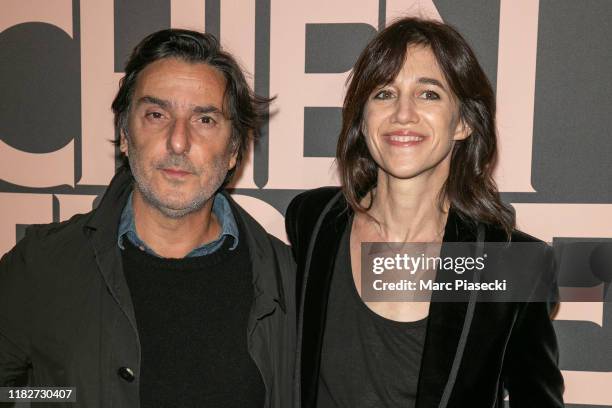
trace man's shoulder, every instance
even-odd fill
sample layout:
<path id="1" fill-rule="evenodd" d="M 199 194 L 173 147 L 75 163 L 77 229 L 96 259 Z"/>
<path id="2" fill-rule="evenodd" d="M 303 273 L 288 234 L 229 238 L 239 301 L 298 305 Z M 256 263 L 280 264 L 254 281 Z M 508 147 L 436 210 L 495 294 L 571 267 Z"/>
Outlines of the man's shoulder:
<path id="1" fill-rule="evenodd" d="M 93 211 L 85 214 L 76 214 L 69 219 L 61 222 L 56 222 L 44 224 L 32 224 L 27 227 L 23 238 L 24 244 L 24 248 L 31 249 L 36 248 L 40 249 L 45 248 L 56 249 L 73 248 L 73 244 L 80 244 L 84 242 L 85 233 L 84 229 Z"/>
<path id="2" fill-rule="evenodd" d="M 279 296 L 283 297 L 282 293 L 293 293 L 295 286 L 295 264 L 292 256 L 290 247 L 280 239 L 271 234 L 250 214 L 243 208 L 230 196 L 228 192 L 221 192 L 228 200 L 240 229 L 240 240 L 245 242 L 249 249 L 253 263 L 254 273 L 258 273 L 263 279 L 258 279 L 263 286 L 274 292 L 268 284 L 275 282 L 282 288 Z M 290 300 L 284 299 L 282 304 L 293 304 Z"/>
<path id="3" fill-rule="evenodd" d="M 228 201 L 233 211 L 233 214 L 239 224 L 242 225 L 243 232 L 249 235 L 255 242 L 262 243 L 262 241 L 267 241 L 275 251 L 283 252 L 288 250 L 288 246 L 284 242 L 268 232 L 254 217 L 232 198 L 229 192 L 225 191 L 221 193 Z"/>
<path id="4" fill-rule="evenodd" d="M 290 253 L 290 248 L 287 244 L 277 237 L 268 232 L 266 232 L 267 238 L 275 251 L 275 252 Z"/>
<path id="5" fill-rule="evenodd" d="M 108 227 L 109 223 L 118 222 L 119 218 L 114 213 L 120 214 L 128 195 L 131 190 L 132 176 L 126 169 L 120 169 L 115 175 L 104 193 L 97 207 L 86 213 L 73 215 L 70 219 L 64 221 L 45 224 L 33 224 L 27 227 L 24 239 L 32 243 L 41 243 L 48 246 L 58 245 L 60 249 L 70 241 L 76 243 L 75 247 L 80 248 L 87 242 L 85 239 L 87 229 L 95 229 Z"/>

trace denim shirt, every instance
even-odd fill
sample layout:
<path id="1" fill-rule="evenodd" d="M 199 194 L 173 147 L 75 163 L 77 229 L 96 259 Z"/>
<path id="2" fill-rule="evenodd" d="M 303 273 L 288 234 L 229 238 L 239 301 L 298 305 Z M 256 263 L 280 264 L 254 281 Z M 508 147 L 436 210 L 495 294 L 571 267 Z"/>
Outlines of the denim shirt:
<path id="1" fill-rule="evenodd" d="M 227 236 L 233 238 L 233 243 L 230 250 L 235 249 L 238 244 L 238 228 L 228 200 L 222 194 L 218 193 L 214 198 L 212 211 L 219 221 L 221 228 L 221 233 L 217 239 L 193 249 L 186 257 L 193 257 L 211 254 L 221 247 L 224 241 Z M 121 216 L 118 233 L 118 245 L 123 251 L 124 247 L 123 242 L 124 237 L 128 238 L 132 244 L 155 256 L 160 257 L 139 238 L 136 231 L 132 202 L 132 197 L 133 193 L 131 193 L 124 208 Z"/>

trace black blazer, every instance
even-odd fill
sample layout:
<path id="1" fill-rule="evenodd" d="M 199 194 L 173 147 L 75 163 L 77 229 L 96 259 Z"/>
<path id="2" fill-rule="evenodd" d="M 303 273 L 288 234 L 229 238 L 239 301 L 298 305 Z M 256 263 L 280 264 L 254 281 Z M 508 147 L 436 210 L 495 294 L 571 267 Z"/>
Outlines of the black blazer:
<path id="1" fill-rule="evenodd" d="M 546 303 L 480 303 L 476 302 L 454 303 L 431 302 L 418 384 L 416 408 L 445 407 L 504 407 L 505 389 L 509 393 L 511 407 L 563 407 L 563 379 L 558 367 L 558 351 L 556 337 L 550 317 L 551 305 Z M 330 281 L 341 236 L 352 214 L 338 188 L 326 187 L 299 194 L 290 204 L 286 216 L 286 226 L 298 267 L 297 295 L 299 308 L 296 377 L 296 407 L 308 408 L 315 407 Z M 463 220 L 451 208 L 445 229 L 443 242 L 465 242 L 476 241 L 476 228 Z M 486 242 L 506 241 L 506 236 L 501 229 L 488 226 L 484 229 Z M 511 240 L 515 242 L 538 242 L 535 238 L 514 230 Z"/>

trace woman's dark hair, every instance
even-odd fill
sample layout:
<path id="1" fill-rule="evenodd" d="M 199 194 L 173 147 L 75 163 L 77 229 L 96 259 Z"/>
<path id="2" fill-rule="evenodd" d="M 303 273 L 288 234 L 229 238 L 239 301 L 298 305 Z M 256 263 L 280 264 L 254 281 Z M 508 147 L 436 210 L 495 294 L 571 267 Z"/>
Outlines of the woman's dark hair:
<path id="1" fill-rule="evenodd" d="M 268 105 L 272 99 L 265 98 L 255 95 L 249 87 L 241 68 L 233 56 L 223 50 L 216 38 L 211 34 L 181 29 L 165 29 L 149 35 L 136 46 L 126 64 L 125 75 L 121 80 L 118 92 L 112 104 L 116 136 L 115 144 L 118 145 L 121 131 L 127 132 L 129 112 L 138 75 L 145 67 L 154 62 L 166 58 L 175 58 L 191 63 L 201 63 L 209 65 L 222 73 L 226 81 L 225 97 L 223 111 L 232 124 L 231 144 L 237 155 L 237 162 L 235 167 L 229 171 L 223 184 L 227 184 L 235 172 L 248 148 L 250 139 L 259 137 L 259 127 L 267 113 Z M 122 164 L 129 168 L 129 164 L 125 156 Z"/>
<path id="2" fill-rule="evenodd" d="M 348 87 L 343 107 L 342 128 L 337 147 L 336 159 L 339 167 L 342 187 L 348 203 L 355 211 L 366 212 L 371 207 L 372 199 L 367 207 L 361 204 L 361 200 L 376 187 L 378 167 L 369 152 L 363 132 L 363 118 L 365 106 L 372 92 L 377 88 L 393 81 L 403 66 L 408 47 L 413 45 L 430 47 L 451 89 L 458 101 L 460 118 L 472 131 L 468 138 L 456 142 L 451 155 L 450 174 L 440 193 L 440 204 L 447 198 L 457 214 L 466 220 L 501 226 L 509 235 L 515 224 L 514 212 L 502 202 L 492 175 L 497 158 L 497 148 L 495 118 L 495 96 L 491 86 L 474 53 L 462 36 L 453 28 L 443 23 L 415 18 L 403 18 L 393 23 L 378 34 L 366 47 L 359 57 L 348 80 Z"/>

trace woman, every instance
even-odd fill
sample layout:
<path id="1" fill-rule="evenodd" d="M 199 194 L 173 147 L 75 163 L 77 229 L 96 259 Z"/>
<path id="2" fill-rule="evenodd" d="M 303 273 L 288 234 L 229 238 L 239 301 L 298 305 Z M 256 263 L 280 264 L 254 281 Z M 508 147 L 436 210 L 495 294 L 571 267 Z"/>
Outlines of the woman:
<path id="1" fill-rule="evenodd" d="M 406 18 L 393 23 L 374 38 L 359 57 L 352 74 L 343 106 L 343 123 L 336 153 L 341 179 L 341 190 L 327 187 L 304 193 L 292 200 L 287 212 L 287 230 L 298 265 L 302 289 L 297 297 L 302 306 L 300 312 L 296 397 L 302 407 L 503 407 L 506 389 L 512 407 L 562 407 L 563 380 L 557 365 L 557 346 L 548 303 L 423 302 L 363 302 L 361 290 L 361 243 L 366 242 L 426 242 L 433 243 L 487 241 L 538 242 L 533 238 L 516 230 L 513 212 L 501 201 L 491 174 L 496 160 L 495 97 L 492 88 L 468 44 L 453 28 L 437 22 Z"/>

